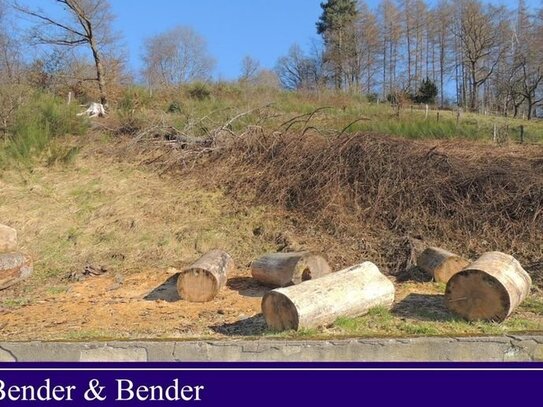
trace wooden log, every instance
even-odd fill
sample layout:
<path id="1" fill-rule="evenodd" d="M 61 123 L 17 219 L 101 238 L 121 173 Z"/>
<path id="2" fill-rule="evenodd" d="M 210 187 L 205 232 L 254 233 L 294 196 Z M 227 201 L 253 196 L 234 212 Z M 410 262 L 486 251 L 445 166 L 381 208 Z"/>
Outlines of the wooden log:
<path id="1" fill-rule="evenodd" d="M 395 289 L 393 283 L 380 272 L 376 265 L 369 261 L 345 270 L 327 275 L 321 278 L 286 288 L 275 289 L 266 294 L 262 301 L 262 312 L 269 328 L 276 331 L 291 330 L 296 330 L 321 326 L 335 322 L 340 317 L 355 317 L 365 314 L 372 308 L 379 306 L 390 307 L 394 301 Z"/>
<path id="2" fill-rule="evenodd" d="M 230 255 L 223 251 L 215 250 L 206 254 L 189 267 L 181 271 L 178 278 L 177 285 L 178 292 L 181 298 L 191 302 L 207 302 L 212 300 L 225 285 L 227 280 L 227 275 L 233 271 L 235 267 L 234 263 Z"/>
<path id="3" fill-rule="evenodd" d="M 482 320 L 500 322 L 506 319 L 521 303 L 529 294 L 532 282 L 530 277 L 514 257 L 500 252 L 491 252 L 484 254 L 476 261 L 461 272 L 452 277 L 447 284 L 445 298 L 448 309 L 452 312 L 469 321 L 477 321 Z"/>
<path id="4" fill-rule="evenodd" d="M 431 276 L 437 282 L 447 283 L 451 277 L 466 268 L 470 263 L 469 261 L 444 249 L 434 247 L 430 247 L 423 251 L 417 258 L 417 266 L 423 271 Z"/>
<path id="5" fill-rule="evenodd" d="M 327 262 L 322 256 L 308 252 L 295 252 L 291 253 L 276 253 L 268 254 L 256 260 L 251 263 L 251 271 L 253 278 L 262 284 L 273 287 L 285 287 L 302 283 L 302 282 L 319 278 L 330 273 L 331 269 Z"/>
<path id="6" fill-rule="evenodd" d="M 18 253 L 10 253 L 6 254 L 0 254 L 0 290 L 4 290 L 29 277 L 30 277 L 33 271 L 33 263 L 31 257 Z"/>
<path id="7" fill-rule="evenodd" d="M 15 252 L 17 249 L 17 231 L 12 228 L 2 224 L 0 224 L 0 253 L 4 253 Z"/>

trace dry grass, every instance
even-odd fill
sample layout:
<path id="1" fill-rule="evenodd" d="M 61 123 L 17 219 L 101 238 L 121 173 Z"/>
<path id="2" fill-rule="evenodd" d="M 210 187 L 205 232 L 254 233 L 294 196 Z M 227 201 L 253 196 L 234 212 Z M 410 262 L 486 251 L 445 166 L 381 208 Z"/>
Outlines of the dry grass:
<path id="1" fill-rule="evenodd" d="M 36 260 L 36 274 L 32 283 L 59 281 L 88 264 L 105 267 L 112 271 L 137 272 L 149 267 L 162 268 L 185 265 L 212 248 L 220 247 L 229 251 L 242 263 L 248 263 L 256 254 L 276 247 L 273 237 L 287 227 L 272 209 L 264 207 L 249 207 L 235 203 L 218 190 L 205 190 L 199 187 L 197 181 L 184 178 L 163 177 L 138 165 L 137 161 L 132 163 L 117 161 L 116 157 L 107 155 L 106 151 L 112 148 L 113 144 L 87 145 L 71 164 L 37 165 L 31 169 L 5 171 L 0 174 L 0 221 L 16 228 L 19 232 L 21 249 L 31 254 Z M 267 231 L 266 238 L 255 237 L 252 232 L 258 228 Z"/>
<path id="2" fill-rule="evenodd" d="M 159 151 L 141 149 L 130 141 L 64 139 L 58 149 L 81 148 L 80 153 L 69 163 L 40 163 L 29 169 L 4 171 L 0 177 L 0 222 L 9 224 L 19 229 L 22 249 L 35 257 L 35 276 L 22 284 L 0 294 L 0 337 L 7 340 L 50 339 L 60 340 L 213 337 L 270 335 L 284 338 L 372 336 L 496 334 L 542 329 L 543 301 L 537 289 L 516 314 L 504 324 L 471 324 L 454 319 L 443 307 L 441 286 L 413 282 L 397 283 L 398 297 L 393 311 L 375 310 L 365 317 L 339 320 L 335 325 L 324 329 L 277 335 L 267 332 L 260 311 L 260 298 L 267 290 L 252 281 L 247 265 L 255 257 L 269 251 L 303 247 L 326 252 L 335 270 L 366 258 L 386 264 L 390 252 L 379 253 L 380 244 L 402 242 L 404 234 L 385 227 L 387 220 L 376 216 L 372 224 L 364 223 L 352 229 L 330 228 L 331 212 L 345 220 L 345 212 L 313 202 L 308 208 L 286 205 L 288 195 L 280 194 L 267 205 L 249 205 L 255 198 L 264 203 L 266 189 L 252 189 L 265 179 L 269 163 L 263 159 L 259 168 L 250 160 L 233 172 L 234 161 L 215 161 L 213 169 L 203 160 L 189 175 L 171 171 L 163 176 L 140 162 L 150 162 Z M 217 247 L 230 251 L 238 263 L 238 270 L 216 300 L 208 304 L 191 304 L 175 298 L 171 283 L 164 289 L 166 280 L 171 281 L 170 266 L 184 267 L 205 251 Z M 67 280 L 67 276 L 82 269 L 87 263 L 108 268 L 106 275 L 77 283 Z M 252 184 L 242 177 L 235 183 L 232 178 L 253 167 Z M 221 190 L 214 187 L 231 170 L 229 181 Z M 245 192 L 252 195 L 235 200 L 232 195 L 240 196 Z M 400 253 L 405 247 L 390 249 Z"/>

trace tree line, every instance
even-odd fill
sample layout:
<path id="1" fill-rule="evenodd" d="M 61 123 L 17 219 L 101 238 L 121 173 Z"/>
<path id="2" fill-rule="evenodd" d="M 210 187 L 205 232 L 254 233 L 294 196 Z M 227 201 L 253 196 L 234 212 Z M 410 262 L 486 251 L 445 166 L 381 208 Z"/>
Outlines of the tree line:
<path id="1" fill-rule="evenodd" d="M 441 0 L 431 3 L 424 0 L 382 0 L 373 10 L 364 1 L 346 0 L 329 0 L 321 4 L 322 13 L 316 25 L 317 32 L 322 38 L 322 45 L 313 46 L 309 53 L 294 44 L 287 55 L 278 61 L 277 72 L 284 87 L 295 89 L 317 89 L 323 87 L 332 87 L 338 90 L 360 93 L 384 100 L 408 98 L 414 100 L 435 94 L 435 102 L 441 106 L 455 105 L 474 111 L 492 110 L 505 115 L 517 116 L 522 112 L 529 119 L 543 99 L 543 10 L 528 9 L 525 0 L 519 0 L 514 9 L 506 6 L 489 4 L 478 0 Z"/>
<path id="2" fill-rule="evenodd" d="M 256 59 L 246 56 L 241 63 L 240 81 L 270 84 L 279 83 L 286 89 L 314 91 L 330 88 L 340 91 L 366 95 L 370 99 L 402 103 L 406 100 L 461 107 L 474 111 L 493 111 L 505 115 L 532 117 L 543 100 L 543 9 L 531 9 L 521 0 L 513 7 L 484 3 L 479 0 L 440 0 L 433 2 L 422 0 L 383 0 L 374 8 L 362 0 L 327 0 L 321 4 L 322 13 L 315 26 L 315 33 L 321 37 L 305 49 L 294 43 L 285 56 L 279 58 L 273 70 L 263 69 Z M 28 7 L 23 0 L 0 0 L 0 83 L 16 83 L 24 76 L 40 87 L 53 87 L 60 82 L 71 86 L 75 93 L 88 82 L 96 84 L 101 102 L 106 105 L 113 84 L 132 83 L 137 80 L 128 73 L 119 34 L 115 33 L 109 0 L 47 0 L 50 6 L 56 6 L 60 9 L 54 13 Z M 215 61 L 207 50 L 205 39 L 191 28 L 179 26 L 145 40 L 142 49 L 142 81 L 152 90 L 190 82 L 211 80 Z M 31 28 L 24 35 L 18 35 L 13 22 L 16 13 L 32 21 Z M 29 61 L 22 53 L 24 43 L 39 46 L 47 50 Z M 87 51 L 82 59 L 80 49 Z"/>

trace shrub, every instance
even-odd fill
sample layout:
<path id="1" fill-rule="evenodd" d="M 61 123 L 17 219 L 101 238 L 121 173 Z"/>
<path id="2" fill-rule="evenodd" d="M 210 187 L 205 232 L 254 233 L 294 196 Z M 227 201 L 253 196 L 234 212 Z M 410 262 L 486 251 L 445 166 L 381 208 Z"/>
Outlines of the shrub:
<path id="1" fill-rule="evenodd" d="M 377 103 L 377 102 L 379 99 L 379 95 L 376 93 L 371 93 L 366 96 L 368 102 L 371 103 Z"/>
<path id="2" fill-rule="evenodd" d="M 177 101 L 172 101 L 165 112 L 173 114 L 181 113 L 182 111 L 182 107 L 181 103 Z"/>
<path id="3" fill-rule="evenodd" d="M 126 113 L 132 113 L 137 110 L 148 107 L 150 106 L 153 99 L 147 90 L 141 87 L 135 86 L 124 89 L 117 105 L 119 111 Z"/>
<path id="4" fill-rule="evenodd" d="M 428 78 L 423 80 L 417 92 L 417 94 L 412 96 L 412 100 L 416 103 L 429 104 L 433 104 L 438 94 L 438 89 L 435 83 Z"/>
<path id="5" fill-rule="evenodd" d="M 211 92 L 205 84 L 201 83 L 195 83 L 189 88 L 188 93 L 190 98 L 202 101 L 203 100 L 209 99 L 211 96 Z"/>
<path id="6" fill-rule="evenodd" d="M 76 105 L 68 106 L 62 101 L 49 94 L 36 93 L 26 105 L 20 107 L 16 113 L 13 124 L 8 129 L 6 144 L 0 151 L 0 167 L 5 167 L 10 160 L 23 162 L 35 155 L 39 154 L 48 146 L 50 141 L 55 137 L 63 135 L 83 135 L 87 128 L 87 121 L 77 116 Z"/>

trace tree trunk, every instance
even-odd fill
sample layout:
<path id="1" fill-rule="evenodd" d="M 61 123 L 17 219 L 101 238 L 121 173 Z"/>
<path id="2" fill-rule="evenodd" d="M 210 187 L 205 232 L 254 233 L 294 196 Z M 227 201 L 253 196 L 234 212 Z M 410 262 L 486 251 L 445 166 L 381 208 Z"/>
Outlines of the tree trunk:
<path id="1" fill-rule="evenodd" d="M 33 264 L 31 258 L 20 253 L 11 253 L 7 254 L 0 254 L 0 290 L 4 290 L 29 277 L 30 277 L 33 271 Z"/>
<path id="2" fill-rule="evenodd" d="M 17 250 L 17 231 L 14 229 L 5 225 L 0 224 L 0 253 L 6 253 L 13 252 Z"/>
<path id="3" fill-rule="evenodd" d="M 107 110 L 108 104 L 107 93 L 106 89 L 105 76 L 103 64 L 102 60 L 101 55 L 96 45 L 94 38 L 91 38 L 90 43 L 91 48 L 95 64 L 100 95 L 100 102 Z"/>
<path id="4" fill-rule="evenodd" d="M 372 308 L 379 306 L 390 307 L 394 301 L 395 289 L 391 281 L 383 275 L 374 263 L 367 262 L 339 272 L 330 274 L 314 281 L 309 281 L 295 286 L 273 290 L 266 294 L 262 301 L 262 311 L 269 328 L 276 331 L 305 329 L 326 325 L 334 322 L 340 317 L 355 317 L 365 314 Z"/>
<path id="5" fill-rule="evenodd" d="M 251 267 L 252 276 L 259 282 L 265 285 L 275 287 L 285 287 L 302 283 L 302 282 L 319 278 L 331 272 L 331 268 L 323 257 L 309 252 L 300 252 L 298 253 L 275 253 L 266 255 L 252 262 Z"/>
<path id="6" fill-rule="evenodd" d="M 469 261 L 459 256 L 440 248 L 431 247 L 423 251 L 417 259 L 417 266 L 432 277 L 437 282 L 447 283 L 452 277 L 470 264 Z"/>
<path id="7" fill-rule="evenodd" d="M 449 310 L 469 321 L 476 321 L 480 320 L 502 322 L 516 309 L 529 293 L 532 282 L 530 277 L 524 270 L 518 261 L 512 256 L 497 252 L 491 252 L 484 254 L 476 261 L 461 272 L 452 277 L 447 286 L 445 298 Z"/>
<path id="8" fill-rule="evenodd" d="M 528 107 L 527 112 L 527 120 L 531 120 L 534 106 L 533 98 L 531 96 L 526 97 L 527 107 Z"/>
<path id="9" fill-rule="evenodd" d="M 444 41 L 442 38 L 440 46 L 440 108 L 444 108 L 444 82 L 445 60 L 445 48 Z"/>
<path id="10" fill-rule="evenodd" d="M 178 278 L 177 285 L 179 296 L 183 299 L 192 302 L 207 302 L 212 300 L 225 285 L 227 280 L 227 275 L 233 271 L 235 267 L 234 263 L 230 255 L 225 252 L 219 250 L 215 250 L 208 253 L 203 256 L 191 266 L 181 272 Z"/>
<path id="11" fill-rule="evenodd" d="M 411 62 L 412 64 L 411 53 L 411 36 L 409 22 L 409 16 L 406 16 L 406 30 L 407 52 L 407 62 L 408 78 L 407 76 L 408 83 L 408 87 L 409 91 L 413 91 L 412 84 L 412 67 Z"/>
<path id="12" fill-rule="evenodd" d="M 383 83 L 382 88 L 383 96 L 383 100 L 386 101 L 387 97 L 387 49 L 388 49 L 386 36 L 383 42 Z"/>
<path id="13" fill-rule="evenodd" d="M 470 67 L 471 72 L 471 90 L 470 107 L 471 111 L 475 112 L 477 109 L 477 102 L 478 84 L 476 76 L 476 66 L 473 62 Z"/>

